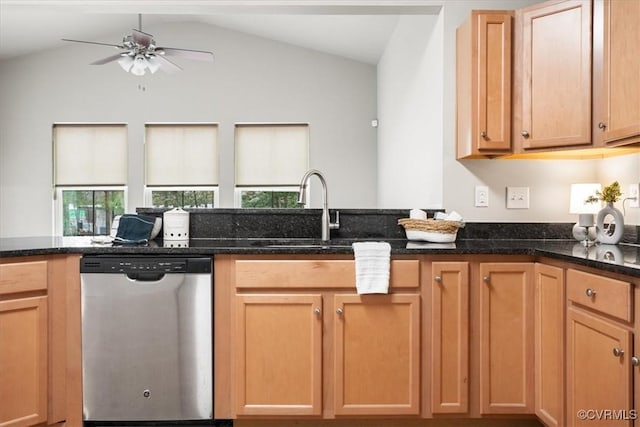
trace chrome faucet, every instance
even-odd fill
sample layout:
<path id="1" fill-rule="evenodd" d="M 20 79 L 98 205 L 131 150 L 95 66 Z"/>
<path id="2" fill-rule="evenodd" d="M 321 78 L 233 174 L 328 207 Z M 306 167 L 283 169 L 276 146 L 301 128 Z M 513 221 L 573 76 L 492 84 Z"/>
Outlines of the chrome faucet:
<path id="1" fill-rule="evenodd" d="M 305 173 L 301 180 L 299 191 L 298 204 L 305 204 L 306 194 L 306 186 L 308 181 L 312 175 L 316 175 L 319 179 L 322 185 L 323 191 L 323 203 L 321 223 L 321 235 L 322 241 L 330 241 L 330 229 L 339 229 L 340 226 L 339 221 L 339 212 L 336 210 L 336 222 L 331 224 L 328 208 L 328 204 L 327 187 L 326 182 L 321 172 L 315 169 L 311 169 Z"/>

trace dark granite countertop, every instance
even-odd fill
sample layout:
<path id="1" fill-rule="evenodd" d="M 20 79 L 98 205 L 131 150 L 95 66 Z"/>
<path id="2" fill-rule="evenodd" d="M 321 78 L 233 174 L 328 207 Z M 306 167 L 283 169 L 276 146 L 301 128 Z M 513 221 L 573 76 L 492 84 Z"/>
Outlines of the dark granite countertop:
<path id="1" fill-rule="evenodd" d="M 356 239 L 336 239 L 326 244 L 318 240 L 308 239 L 194 239 L 184 243 L 153 241 L 144 246 L 114 246 L 110 244 L 91 243 L 90 237 L 26 237 L 24 238 L 0 238 L 0 257 L 58 254 L 163 255 L 204 255 L 231 254 L 354 254 L 351 245 Z M 640 244 L 598 245 L 586 248 L 574 240 L 518 239 L 459 239 L 454 243 L 436 243 L 418 242 L 395 239 L 383 239 L 391 244 L 393 255 L 449 254 L 476 255 L 484 254 L 507 255 L 523 255 L 547 257 L 596 268 L 606 271 L 640 277 Z M 357 239 L 370 241 L 376 239 Z"/>

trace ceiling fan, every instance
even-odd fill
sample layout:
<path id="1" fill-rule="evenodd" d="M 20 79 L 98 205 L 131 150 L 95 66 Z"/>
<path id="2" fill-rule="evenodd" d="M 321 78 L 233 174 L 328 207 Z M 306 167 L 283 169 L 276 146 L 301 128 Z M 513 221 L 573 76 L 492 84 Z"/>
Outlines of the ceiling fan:
<path id="1" fill-rule="evenodd" d="M 115 47 L 120 49 L 120 53 L 92 62 L 91 65 L 102 65 L 110 62 L 117 61 L 124 70 L 138 76 L 143 76 L 147 70 L 154 74 L 159 68 L 168 73 L 173 73 L 183 69 L 179 66 L 165 57 L 169 56 L 180 57 L 195 60 L 213 62 L 213 53 L 206 51 L 165 47 L 158 47 L 152 35 L 142 31 L 142 15 L 138 14 L 138 29 L 133 29 L 132 34 L 124 36 L 121 45 L 88 41 L 67 39 L 61 39 L 65 41 Z"/>

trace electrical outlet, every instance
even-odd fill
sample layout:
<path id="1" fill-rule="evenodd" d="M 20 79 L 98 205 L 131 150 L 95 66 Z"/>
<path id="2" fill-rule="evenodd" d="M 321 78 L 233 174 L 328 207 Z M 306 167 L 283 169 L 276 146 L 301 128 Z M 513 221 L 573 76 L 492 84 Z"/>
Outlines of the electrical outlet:
<path id="1" fill-rule="evenodd" d="M 529 187 L 507 187 L 506 192 L 506 209 L 529 209 Z"/>
<path id="2" fill-rule="evenodd" d="M 633 207 L 636 208 L 640 207 L 640 184 L 630 184 L 628 188 L 628 193 L 625 198 L 630 198 L 629 202 L 629 207 Z M 635 200 L 631 199 L 632 198 L 634 198 L 635 196 Z"/>
<path id="3" fill-rule="evenodd" d="M 476 186 L 475 189 L 475 207 L 488 207 L 489 205 L 489 190 L 487 186 Z"/>

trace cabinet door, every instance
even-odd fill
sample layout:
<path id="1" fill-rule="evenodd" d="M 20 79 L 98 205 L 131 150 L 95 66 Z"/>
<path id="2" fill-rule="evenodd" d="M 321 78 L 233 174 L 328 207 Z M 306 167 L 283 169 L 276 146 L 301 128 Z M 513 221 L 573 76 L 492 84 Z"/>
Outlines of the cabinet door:
<path id="1" fill-rule="evenodd" d="M 595 0 L 594 5 L 594 136 L 606 145 L 622 145 L 640 141 L 640 69 L 640 56 L 637 51 L 640 44 L 640 2 L 624 0 Z"/>
<path id="2" fill-rule="evenodd" d="M 480 272 L 482 282 L 480 286 L 480 315 L 481 319 L 480 332 L 480 409 L 482 414 L 506 414 L 513 413 L 522 414 L 534 412 L 533 378 L 533 288 L 532 283 L 533 263 L 480 263 Z"/>
<path id="3" fill-rule="evenodd" d="M 457 60 L 456 64 L 457 76 L 457 158 L 469 158 L 505 154 L 511 150 L 511 94 L 512 52 L 512 29 L 513 11 L 473 11 L 470 20 L 457 29 Z"/>
<path id="4" fill-rule="evenodd" d="M 467 262 L 434 262 L 432 266 L 433 280 L 431 285 L 432 293 L 432 338 L 431 347 L 432 355 L 431 378 L 431 397 L 433 413 L 466 413 L 468 409 L 469 389 L 468 385 L 469 363 L 468 347 L 469 335 L 468 321 L 469 311 L 469 268 Z"/>
<path id="5" fill-rule="evenodd" d="M 535 410 L 537 416 L 549 427 L 559 427 L 564 425 L 564 332 L 565 292 L 564 269 L 542 264 L 535 264 L 535 296 L 534 300 L 535 312 L 534 316 L 535 342 Z"/>
<path id="6" fill-rule="evenodd" d="M 317 415 L 321 414 L 322 388 L 321 370 L 322 354 L 322 300 L 320 295 L 241 295 L 236 297 L 236 330 L 234 335 L 236 354 L 236 403 L 238 415 Z"/>
<path id="7" fill-rule="evenodd" d="M 631 342 L 632 336 L 631 332 L 619 326 L 586 313 L 570 308 L 567 315 L 567 425 L 572 426 L 629 426 L 633 424 L 630 411 L 632 407 L 632 373 L 629 361 L 632 354 Z"/>
<path id="8" fill-rule="evenodd" d="M 30 426 L 45 422 L 47 417 L 47 296 L 0 301 L 0 427 L 13 427 Z"/>
<path id="9" fill-rule="evenodd" d="M 558 2 L 548 2 L 522 10 L 516 31 L 520 30 L 522 40 L 518 47 L 517 58 L 521 58 L 517 79 L 520 85 L 518 107 L 519 126 L 514 127 L 514 137 L 523 150 L 555 147 L 588 146 L 591 142 L 591 1 L 573 0 Z"/>
<path id="10" fill-rule="evenodd" d="M 334 299 L 336 311 L 335 332 L 335 412 L 339 415 L 419 415 L 420 359 L 420 296 L 411 294 L 391 294 L 389 295 L 336 295 Z"/>

